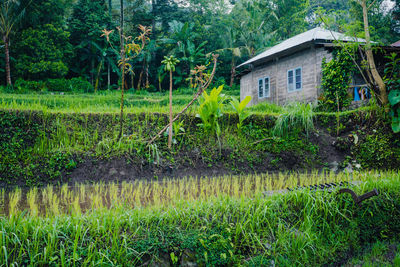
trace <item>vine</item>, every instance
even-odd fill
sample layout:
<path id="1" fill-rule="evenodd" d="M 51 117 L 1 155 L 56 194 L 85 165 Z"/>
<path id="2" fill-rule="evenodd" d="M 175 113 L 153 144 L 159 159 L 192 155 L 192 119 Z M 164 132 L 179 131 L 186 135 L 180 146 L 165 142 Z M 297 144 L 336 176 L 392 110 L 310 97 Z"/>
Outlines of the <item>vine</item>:
<path id="1" fill-rule="evenodd" d="M 355 71 L 355 68 L 351 56 L 343 50 L 339 49 L 334 51 L 332 61 L 327 62 L 325 57 L 322 63 L 322 76 L 321 87 L 323 91 L 323 95 L 321 97 L 321 106 L 323 110 L 329 111 L 333 111 L 342 110 L 350 104 L 351 100 L 348 96 L 348 87 L 351 81 L 352 75 Z"/>

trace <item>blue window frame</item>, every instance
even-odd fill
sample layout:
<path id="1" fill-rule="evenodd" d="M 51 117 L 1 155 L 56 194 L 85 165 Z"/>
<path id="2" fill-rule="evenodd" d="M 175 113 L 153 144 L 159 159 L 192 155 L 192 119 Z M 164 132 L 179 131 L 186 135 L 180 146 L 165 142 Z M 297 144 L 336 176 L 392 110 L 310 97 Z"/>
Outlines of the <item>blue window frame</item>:
<path id="1" fill-rule="evenodd" d="M 288 92 L 293 92 L 302 90 L 302 69 L 301 67 L 293 69 L 287 71 L 287 86 Z"/>

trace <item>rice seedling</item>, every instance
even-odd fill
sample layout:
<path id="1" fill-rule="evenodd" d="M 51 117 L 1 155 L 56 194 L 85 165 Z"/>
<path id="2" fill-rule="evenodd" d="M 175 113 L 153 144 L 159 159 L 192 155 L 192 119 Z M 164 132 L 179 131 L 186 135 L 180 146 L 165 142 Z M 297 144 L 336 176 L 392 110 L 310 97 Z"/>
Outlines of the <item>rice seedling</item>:
<path id="1" fill-rule="evenodd" d="M 32 214 L 40 213 L 48 216 L 61 213 L 79 213 L 99 209 L 123 206 L 130 207 L 165 206 L 182 201 L 207 200 L 208 198 L 224 196 L 239 198 L 252 198 L 256 196 L 269 195 L 283 192 L 288 188 L 304 187 L 316 184 L 324 184 L 330 182 L 349 182 L 356 179 L 347 173 L 340 174 L 311 172 L 302 174 L 293 173 L 263 174 L 239 176 L 205 177 L 201 178 L 193 177 L 188 177 L 181 179 L 168 179 L 150 182 L 139 180 L 132 182 L 112 183 L 108 184 L 98 183 L 92 185 L 84 184 L 77 184 L 71 187 L 66 184 L 58 188 L 51 185 L 41 188 L 31 188 L 23 198 L 20 188 L 8 193 L 10 198 L 7 210 L 16 212 L 19 205 L 20 211 L 27 209 Z"/>

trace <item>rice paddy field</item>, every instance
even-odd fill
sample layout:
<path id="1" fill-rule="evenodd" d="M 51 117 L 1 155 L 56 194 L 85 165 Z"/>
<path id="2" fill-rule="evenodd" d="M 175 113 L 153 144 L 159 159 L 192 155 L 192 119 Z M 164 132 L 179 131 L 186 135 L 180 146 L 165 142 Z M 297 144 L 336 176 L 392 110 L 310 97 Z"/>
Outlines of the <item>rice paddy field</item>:
<path id="1" fill-rule="evenodd" d="M 40 188 L 16 189 L 1 192 L 0 241 L 0 262 L 5 266 L 29 265 L 76 266 L 269 266 L 320 266 L 324 265 L 369 266 L 395 265 L 399 263 L 400 193 L 400 176 L 397 171 L 334 174 L 330 173 L 260 175 L 195 179 L 191 178 L 148 183 L 139 181 L 135 183 L 49 186 Z M 356 205 L 350 196 L 336 192 L 341 187 L 325 190 L 295 189 L 302 185 L 347 181 L 350 188 L 360 195 L 376 188 L 380 195 L 365 201 L 360 206 Z M 295 190 L 284 191 L 289 186 Z"/>
<path id="2" fill-rule="evenodd" d="M 128 92 L 125 97 L 125 125 L 123 138 L 118 140 L 120 101 L 120 92 L 104 92 L 97 94 L 12 94 L 0 93 L 1 129 L 0 160 L 1 182 L 7 186 L 0 189 L 0 266 L 400 266 L 400 172 L 395 168 L 391 170 L 329 171 L 326 164 L 319 162 L 324 168 L 313 170 L 280 171 L 279 166 L 302 166 L 320 161 L 319 150 L 329 153 L 335 149 L 326 145 L 334 139 L 330 134 L 339 132 L 336 127 L 347 128 L 343 138 L 356 126 L 348 124 L 348 118 L 360 118 L 359 129 L 364 129 L 368 116 L 360 116 L 344 112 L 340 114 L 317 114 L 325 117 L 324 123 L 332 128 L 317 147 L 309 138 L 314 130 L 314 112 L 310 106 L 297 105 L 297 111 L 270 104 L 262 104 L 249 108 L 250 114 L 256 115 L 239 132 L 234 111 L 230 104 L 223 105 L 225 116 L 221 118 L 221 142 L 202 131 L 195 116 L 199 107 L 196 103 L 177 125 L 178 132 L 172 150 L 168 150 L 165 135 L 151 146 L 145 145 L 166 123 L 169 96 L 156 93 L 135 94 Z M 380 194 L 357 205 L 350 195 L 337 192 L 343 187 L 352 189 L 358 196 L 376 189 Z M 175 177 L 161 174 L 175 166 L 196 169 L 201 175 Z M 173 99 L 173 112 L 178 113 L 192 98 L 192 94 L 176 94 Z M 282 129 L 286 129 L 280 137 L 274 136 L 273 127 L 277 124 Z M 394 152 L 379 159 L 382 163 L 399 156 Z M 76 173 L 83 175 L 79 182 L 67 182 Z M 290 118 L 280 124 L 274 122 L 283 114 Z M 298 113 L 303 113 L 296 128 L 292 127 Z M 332 126 L 331 120 L 343 115 L 340 122 Z M 263 166 L 269 166 L 274 171 L 260 172 Z M 353 134 L 349 142 L 343 144 L 355 146 Z M 360 142 L 365 142 L 359 130 Z M 316 185 L 327 185 L 325 190 Z M 379 158 L 371 154 L 370 158 Z"/>
<path id="3" fill-rule="evenodd" d="M 32 110 L 48 112 L 77 113 L 118 113 L 120 110 L 120 92 L 116 91 L 111 91 L 95 94 L 62 94 L 58 93 L 28 94 L 20 94 L 0 93 L 0 108 L 10 110 Z M 165 113 L 169 112 L 169 98 L 167 94 L 153 93 L 134 94 L 129 92 L 125 94 L 124 107 L 126 113 Z M 173 112 L 177 113 L 183 109 L 192 99 L 195 92 L 192 94 L 175 94 L 173 97 Z M 277 114 L 282 112 L 282 108 L 276 105 L 264 105 L 266 104 L 251 108 L 253 114 Z M 225 105 L 225 112 L 233 112 L 231 105 Z M 237 94 L 228 91 L 227 96 L 238 98 Z M 197 101 L 191 110 L 196 111 L 197 107 Z"/>

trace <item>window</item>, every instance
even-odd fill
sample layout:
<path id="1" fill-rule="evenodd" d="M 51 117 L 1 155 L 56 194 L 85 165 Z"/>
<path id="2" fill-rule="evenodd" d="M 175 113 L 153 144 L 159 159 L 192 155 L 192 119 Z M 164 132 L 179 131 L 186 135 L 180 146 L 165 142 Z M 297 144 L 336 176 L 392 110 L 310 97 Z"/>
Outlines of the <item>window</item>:
<path id="1" fill-rule="evenodd" d="M 258 84 L 258 92 L 259 98 L 263 98 L 264 97 L 263 84 L 263 79 L 259 79 Z"/>
<path id="2" fill-rule="evenodd" d="M 260 79 L 258 81 L 258 94 L 259 98 L 265 98 L 270 97 L 270 78 L 268 77 L 264 77 L 266 78 Z"/>
<path id="3" fill-rule="evenodd" d="M 302 88 L 302 70 L 299 66 L 299 68 L 288 70 L 288 92 L 292 92 L 301 90 Z"/>

